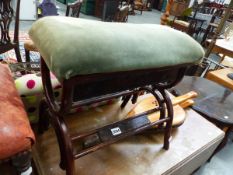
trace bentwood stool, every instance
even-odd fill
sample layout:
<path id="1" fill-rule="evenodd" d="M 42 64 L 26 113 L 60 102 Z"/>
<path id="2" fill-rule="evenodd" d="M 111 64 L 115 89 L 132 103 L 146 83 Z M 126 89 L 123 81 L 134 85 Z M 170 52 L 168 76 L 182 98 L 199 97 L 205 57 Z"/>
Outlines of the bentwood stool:
<path id="1" fill-rule="evenodd" d="M 163 149 L 169 149 L 169 141 L 173 118 L 173 108 L 168 94 L 166 89 L 172 87 L 180 81 L 184 75 L 187 66 L 199 63 L 204 54 L 202 47 L 194 40 L 189 36 L 185 34 L 164 26 L 149 24 L 110 23 L 97 21 L 86 20 L 77 18 L 57 17 L 47 17 L 35 22 L 29 32 L 31 38 L 40 52 L 41 56 L 41 73 L 46 99 L 46 103 L 49 108 L 51 122 L 55 130 L 59 145 L 61 158 L 60 167 L 65 170 L 67 175 L 73 175 L 75 170 L 74 161 L 79 158 L 118 141 L 122 139 L 144 131 L 153 128 L 153 126 L 164 127 L 163 133 L 164 137 Z M 70 132 L 70 127 L 65 120 L 72 116 L 77 117 L 79 113 L 70 114 L 70 111 L 74 108 L 118 97 L 124 97 L 123 105 L 115 111 L 122 111 L 126 103 L 131 99 L 133 103 L 137 101 L 137 96 L 142 90 L 152 94 L 158 102 L 153 108 L 135 116 L 113 120 L 116 116 L 114 110 L 111 116 L 102 115 L 90 117 L 88 123 L 79 118 L 84 123 L 79 127 L 75 128 L 75 132 Z M 53 95 L 53 90 L 51 85 L 50 70 L 57 77 L 62 87 L 62 97 L 60 102 L 56 101 Z M 160 116 L 156 121 L 150 122 L 147 116 L 159 111 Z M 52 43 L 59 43 L 59 48 L 55 45 Z"/>
<path id="2" fill-rule="evenodd" d="M 23 104 L 17 92 L 14 82 L 12 78 L 11 73 L 7 66 L 0 64 L 0 75 L 1 73 L 0 80 L 0 116 L 0 163 L 6 162 L 11 162 L 12 165 L 17 169 L 18 173 L 22 173 L 28 170 L 31 166 L 31 158 L 30 153 L 31 147 L 35 140 L 33 132 L 31 129 Z M 0 170 L 1 174 L 5 174 Z"/>

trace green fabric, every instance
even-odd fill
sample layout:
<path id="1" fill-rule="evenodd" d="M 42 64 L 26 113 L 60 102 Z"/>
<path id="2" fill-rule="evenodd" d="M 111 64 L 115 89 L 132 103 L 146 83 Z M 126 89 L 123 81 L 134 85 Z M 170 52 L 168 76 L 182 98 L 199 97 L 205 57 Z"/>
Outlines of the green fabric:
<path id="1" fill-rule="evenodd" d="M 193 39 L 186 34 L 168 27 L 159 25 L 151 24 L 110 23 L 66 17 L 59 17 L 45 17 L 35 22 L 29 32 L 29 34 L 49 68 L 56 76 L 59 80 L 68 79 L 73 76 L 91 74 L 134 70 L 156 68 L 160 68 L 169 66 L 193 63 L 198 63 L 204 54 L 202 47 Z"/>

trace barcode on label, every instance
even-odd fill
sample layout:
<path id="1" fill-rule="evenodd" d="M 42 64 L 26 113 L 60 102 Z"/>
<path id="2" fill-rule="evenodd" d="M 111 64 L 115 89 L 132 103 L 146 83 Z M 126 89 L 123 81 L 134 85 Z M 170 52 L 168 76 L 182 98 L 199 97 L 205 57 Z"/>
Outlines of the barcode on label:
<path id="1" fill-rule="evenodd" d="M 122 133 L 119 127 L 115 127 L 117 128 L 112 128 L 111 131 L 114 136 L 118 135 Z"/>

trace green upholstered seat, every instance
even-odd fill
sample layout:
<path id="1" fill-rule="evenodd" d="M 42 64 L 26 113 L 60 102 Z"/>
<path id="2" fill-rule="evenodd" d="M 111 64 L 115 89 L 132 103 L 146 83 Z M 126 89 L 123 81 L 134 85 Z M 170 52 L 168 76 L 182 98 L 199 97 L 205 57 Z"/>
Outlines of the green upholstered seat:
<path id="1" fill-rule="evenodd" d="M 194 39 L 183 33 L 168 27 L 154 24 L 140 24 L 118 23 L 110 23 L 66 17 L 46 17 L 35 22 L 30 30 L 29 34 L 46 63 L 51 71 L 56 75 L 59 80 L 68 79 L 73 76 L 100 73 L 104 73 L 135 70 L 167 67 L 186 64 L 198 63 L 203 56 L 204 52 L 202 48 Z"/>

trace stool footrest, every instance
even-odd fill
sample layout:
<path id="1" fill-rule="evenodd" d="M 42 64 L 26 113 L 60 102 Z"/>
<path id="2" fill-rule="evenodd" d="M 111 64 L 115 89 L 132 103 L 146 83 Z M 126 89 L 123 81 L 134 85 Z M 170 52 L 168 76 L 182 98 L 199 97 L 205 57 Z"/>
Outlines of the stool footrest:
<path id="1" fill-rule="evenodd" d="M 137 116 L 128 118 L 124 120 L 108 125 L 98 129 L 85 137 L 84 136 L 83 146 L 83 150 L 79 151 L 78 153 L 74 155 L 75 160 L 76 159 L 92 152 L 96 151 L 96 150 L 113 143 L 117 142 L 117 141 L 140 132 L 144 131 L 145 129 L 149 129 L 156 125 L 158 125 L 167 121 L 171 118 L 168 117 L 163 119 L 161 119 L 155 122 L 151 122 L 148 118 L 148 115 L 144 114 Z"/>

